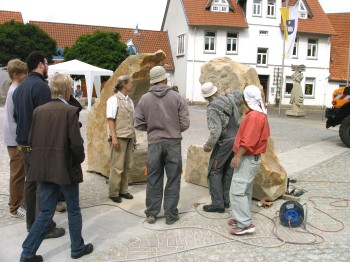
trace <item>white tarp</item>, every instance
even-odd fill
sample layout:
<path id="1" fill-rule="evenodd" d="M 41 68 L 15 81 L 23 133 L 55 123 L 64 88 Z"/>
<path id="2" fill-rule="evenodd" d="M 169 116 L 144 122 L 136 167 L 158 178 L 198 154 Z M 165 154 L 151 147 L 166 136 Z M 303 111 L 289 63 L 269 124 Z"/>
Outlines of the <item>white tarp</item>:
<path id="1" fill-rule="evenodd" d="M 82 62 L 78 60 L 72 60 L 70 61 L 64 62 L 49 66 L 48 75 L 50 76 L 56 73 L 64 73 L 72 75 L 84 75 L 85 77 L 87 94 L 88 102 L 88 110 L 92 109 L 91 108 L 91 103 L 93 90 L 93 86 L 95 86 L 96 94 L 98 98 L 100 96 L 101 84 L 101 76 L 111 76 L 113 73 L 113 71 L 101 68 Z"/>

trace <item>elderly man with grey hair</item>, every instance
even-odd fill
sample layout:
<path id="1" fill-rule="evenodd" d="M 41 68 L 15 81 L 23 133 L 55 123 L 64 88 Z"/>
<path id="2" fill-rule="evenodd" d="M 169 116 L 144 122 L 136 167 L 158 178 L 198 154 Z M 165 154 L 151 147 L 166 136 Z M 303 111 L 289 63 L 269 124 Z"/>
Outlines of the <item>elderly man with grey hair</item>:
<path id="1" fill-rule="evenodd" d="M 232 149 L 235 137 L 241 121 L 241 116 L 239 112 L 239 108 L 242 103 L 242 95 L 240 91 L 227 92 L 225 91 L 226 95 L 219 95 L 218 88 L 210 82 L 202 84 L 202 96 L 208 101 L 207 110 L 207 123 L 210 134 L 208 139 L 204 146 L 204 151 L 208 152 L 212 152 L 209 163 L 208 170 L 208 184 L 212 203 L 209 205 L 204 205 L 202 209 L 206 212 L 216 212 L 221 213 L 225 212 L 225 208 L 230 208 L 230 201 L 229 194 L 232 178 L 233 170 L 230 166 L 231 159 L 233 158 L 233 153 Z"/>
<path id="2" fill-rule="evenodd" d="M 165 69 L 161 66 L 155 66 L 150 71 L 150 84 L 152 84 L 148 92 L 141 97 L 135 111 L 135 128 L 142 131 L 147 131 L 148 144 L 147 165 L 148 169 L 147 176 L 146 201 L 146 211 L 147 221 L 150 225 L 156 222 L 156 218 L 160 210 L 163 197 L 163 186 L 164 170 L 166 171 L 167 179 L 164 195 L 164 209 L 166 224 L 171 225 L 179 219 L 177 206 L 179 201 L 180 193 L 180 185 L 182 169 L 181 143 L 182 137 L 181 133 L 188 129 L 190 124 L 189 113 L 187 105 L 185 101 L 178 92 L 173 91 L 171 87 L 167 85 L 167 75 Z"/>
<path id="3" fill-rule="evenodd" d="M 68 213 L 68 220 L 71 243 L 71 258 L 76 259 L 93 252 L 93 245 L 89 244 L 85 245 L 81 234 L 82 228 L 82 218 L 79 203 L 79 183 L 83 181 L 83 176 L 80 164 L 84 161 L 85 156 L 83 142 L 83 138 L 81 137 L 78 116 L 78 108 L 74 106 L 69 105 L 67 101 L 69 100 L 73 81 L 69 75 L 61 74 L 55 74 L 50 81 L 50 88 L 52 97 L 52 101 L 38 107 L 34 110 L 32 123 L 28 142 L 32 149 L 31 156 L 31 162 L 25 179 L 32 182 L 39 182 L 41 187 L 40 198 L 41 210 L 22 246 L 23 250 L 21 256 L 20 261 L 29 261 L 40 262 L 44 260 L 41 255 L 35 255 L 47 232 L 56 208 L 58 193 L 61 190 L 66 200 Z"/>

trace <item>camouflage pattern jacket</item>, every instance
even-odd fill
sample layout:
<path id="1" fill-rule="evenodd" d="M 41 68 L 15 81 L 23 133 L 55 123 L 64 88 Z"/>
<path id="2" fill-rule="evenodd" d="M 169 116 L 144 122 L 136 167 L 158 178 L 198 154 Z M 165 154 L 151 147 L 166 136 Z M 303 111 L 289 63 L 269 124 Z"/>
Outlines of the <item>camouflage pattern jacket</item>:
<path id="1" fill-rule="evenodd" d="M 226 95 L 219 96 L 210 102 L 207 107 L 207 122 L 210 135 L 204 147 L 208 148 L 213 149 L 217 142 L 228 139 L 234 139 L 237 133 L 239 126 L 241 122 L 241 115 L 239 109 L 242 102 L 242 93 L 238 91 L 234 91 Z"/>

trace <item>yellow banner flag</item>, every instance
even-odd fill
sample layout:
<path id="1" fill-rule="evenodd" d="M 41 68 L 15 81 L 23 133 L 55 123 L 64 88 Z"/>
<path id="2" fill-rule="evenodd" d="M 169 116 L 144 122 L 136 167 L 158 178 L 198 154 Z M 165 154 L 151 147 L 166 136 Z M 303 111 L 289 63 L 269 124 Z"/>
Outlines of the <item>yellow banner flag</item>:
<path id="1" fill-rule="evenodd" d="M 293 52 L 294 44 L 296 38 L 298 23 L 299 14 L 298 10 L 298 6 L 291 6 L 293 7 L 288 7 L 280 8 L 283 23 L 285 32 L 286 46 L 286 58 L 291 58 Z"/>

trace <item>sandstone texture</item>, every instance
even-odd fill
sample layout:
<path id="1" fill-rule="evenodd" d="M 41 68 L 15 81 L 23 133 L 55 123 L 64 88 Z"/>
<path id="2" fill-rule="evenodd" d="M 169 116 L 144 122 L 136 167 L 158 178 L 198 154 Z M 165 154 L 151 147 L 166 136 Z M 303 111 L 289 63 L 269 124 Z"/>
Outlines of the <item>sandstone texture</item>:
<path id="1" fill-rule="evenodd" d="M 165 59 L 165 55 L 161 50 L 153 54 L 141 54 L 129 56 L 116 70 L 106 83 L 101 92 L 101 96 L 95 100 L 94 105 L 89 113 L 87 121 L 87 140 L 88 170 L 96 172 L 109 177 L 110 157 L 110 146 L 108 142 L 108 129 L 106 115 L 106 105 L 108 98 L 114 94 L 114 88 L 118 77 L 122 75 L 128 75 L 132 76 L 133 82 L 133 89 L 129 96 L 133 100 L 135 107 L 143 94 L 147 92 L 150 86 L 149 70 L 153 67 L 159 65 L 164 65 Z M 136 132 L 138 146 L 134 153 L 134 162 L 133 176 L 128 178 L 130 183 L 135 182 L 146 181 L 144 174 L 147 151 L 147 139 L 144 132 Z"/>

